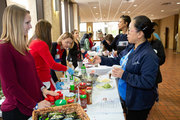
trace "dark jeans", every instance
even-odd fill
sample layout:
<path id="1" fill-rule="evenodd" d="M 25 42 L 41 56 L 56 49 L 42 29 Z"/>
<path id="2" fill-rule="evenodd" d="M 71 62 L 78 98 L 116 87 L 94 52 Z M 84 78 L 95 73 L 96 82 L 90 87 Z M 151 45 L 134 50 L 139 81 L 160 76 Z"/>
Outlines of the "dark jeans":
<path id="1" fill-rule="evenodd" d="M 2 112 L 2 116 L 3 120 L 29 120 L 27 119 L 31 117 L 32 116 L 27 116 L 21 113 L 18 109 L 19 108 L 16 108 L 12 110 L 7 112 Z"/>

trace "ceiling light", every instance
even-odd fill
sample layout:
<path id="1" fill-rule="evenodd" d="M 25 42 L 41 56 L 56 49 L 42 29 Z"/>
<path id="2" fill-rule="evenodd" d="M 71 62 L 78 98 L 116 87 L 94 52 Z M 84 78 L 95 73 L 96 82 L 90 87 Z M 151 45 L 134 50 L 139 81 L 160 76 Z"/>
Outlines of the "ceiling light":
<path id="1" fill-rule="evenodd" d="M 129 13 L 130 13 L 130 11 L 126 12 Z"/>
<path id="2" fill-rule="evenodd" d="M 180 3 L 180 2 L 177 2 L 178 6 Z"/>
<path id="3" fill-rule="evenodd" d="M 164 3 L 160 4 L 162 5 L 169 5 L 173 3 L 170 2 L 166 2 Z"/>
<path id="4" fill-rule="evenodd" d="M 132 5 L 135 7 L 137 7 L 137 4 L 134 4 L 136 5 Z"/>
<path id="5" fill-rule="evenodd" d="M 134 0 L 123 0 L 123 2 L 134 2 Z"/>
<path id="6" fill-rule="evenodd" d="M 95 13 L 98 14 L 100 13 Z"/>
<path id="7" fill-rule="evenodd" d="M 123 14 L 127 13 L 125 12 L 127 11 L 122 11 Z"/>
<path id="8" fill-rule="evenodd" d="M 93 9 L 94 7 L 94 9 L 98 7 L 94 6 Z"/>
<path id="9" fill-rule="evenodd" d="M 164 10 L 161 10 L 161 12 L 164 12 Z"/>

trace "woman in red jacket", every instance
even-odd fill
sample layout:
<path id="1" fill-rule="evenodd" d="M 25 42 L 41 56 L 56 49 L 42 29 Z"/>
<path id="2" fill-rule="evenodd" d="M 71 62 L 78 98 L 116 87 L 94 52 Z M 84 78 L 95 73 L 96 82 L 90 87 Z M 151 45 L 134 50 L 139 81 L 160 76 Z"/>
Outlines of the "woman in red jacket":
<path id="1" fill-rule="evenodd" d="M 30 43 L 29 48 L 30 48 L 30 52 L 34 58 L 38 75 L 40 79 L 46 87 L 48 89 L 55 90 L 55 84 L 51 78 L 50 69 L 50 68 L 59 71 L 67 71 L 71 74 L 73 74 L 74 71 L 70 68 L 63 65 L 55 62 L 50 52 L 52 44 L 51 35 L 51 30 L 52 26 L 51 25 L 48 21 L 44 20 L 39 20 L 35 27 L 35 32 L 29 43 Z M 69 47 L 72 43 L 73 45 L 73 39 L 72 35 L 69 33 L 71 35 L 68 39 Z"/>

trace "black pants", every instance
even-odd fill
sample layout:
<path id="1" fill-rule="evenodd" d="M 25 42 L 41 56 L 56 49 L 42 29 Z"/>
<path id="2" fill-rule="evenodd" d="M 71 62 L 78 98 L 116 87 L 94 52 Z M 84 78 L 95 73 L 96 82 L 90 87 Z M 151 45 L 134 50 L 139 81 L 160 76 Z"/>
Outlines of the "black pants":
<path id="1" fill-rule="evenodd" d="M 21 113 L 18 109 L 19 108 L 16 108 L 12 110 L 7 112 L 2 112 L 2 116 L 3 120 L 29 120 L 27 119 L 31 117 L 32 116 L 27 116 Z"/>
<path id="2" fill-rule="evenodd" d="M 120 97 L 121 103 L 123 110 L 124 113 L 126 113 L 126 120 L 146 120 L 148 116 L 149 112 L 151 109 L 151 108 L 143 110 L 130 110 L 126 109 L 126 105 L 124 100 Z"/>
<path id="3" fill-rule="evenodd" d="M 150 110 L 152 109 L 150 108 L 151 109 L 139 110 L 140 111 L 136 110 L 127 110 L 126 115 L 126 120 L 147 120 L 148 115 Z"/>

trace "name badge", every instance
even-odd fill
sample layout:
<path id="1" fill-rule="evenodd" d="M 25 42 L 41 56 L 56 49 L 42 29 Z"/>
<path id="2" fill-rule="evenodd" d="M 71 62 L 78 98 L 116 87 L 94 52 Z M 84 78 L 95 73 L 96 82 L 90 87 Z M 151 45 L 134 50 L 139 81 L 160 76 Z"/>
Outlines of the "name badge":
<path id="1" fill-rule="evenodd" d="M 60 59 L 60 55 L 58 54 L 56 54 L 55 57 L 55 59 Z"/>

